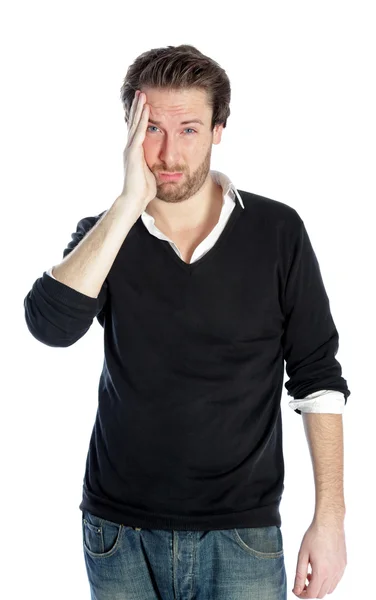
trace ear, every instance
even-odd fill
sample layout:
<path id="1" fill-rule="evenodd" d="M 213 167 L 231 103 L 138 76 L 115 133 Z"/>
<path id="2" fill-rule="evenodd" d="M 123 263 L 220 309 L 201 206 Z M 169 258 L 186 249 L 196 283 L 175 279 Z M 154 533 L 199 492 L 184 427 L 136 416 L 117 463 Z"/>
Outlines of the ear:
<path id="1" fill-rule="evenodd" d="M 220 143 L 223 129 L 223 124 L 218 124 L 220 125 L 215 125 L 212 135 L 213 136 L 212 141 L 213 144 L 218 144 Z"/>

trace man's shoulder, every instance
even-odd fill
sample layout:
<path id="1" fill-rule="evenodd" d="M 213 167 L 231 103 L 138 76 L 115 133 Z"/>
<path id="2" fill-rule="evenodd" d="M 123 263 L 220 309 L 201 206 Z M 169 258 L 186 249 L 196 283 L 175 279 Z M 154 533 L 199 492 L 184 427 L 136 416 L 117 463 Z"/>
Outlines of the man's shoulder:
<path id="1" fill-rule="evenodd" d="M 237 189 L 243 201 L 246 212 L 247 210 L 251 214 L 257 214 L 261 217 L 286 221 L 292 225 L 299 226 L 302 220 L 296 209 L 284 202 L 254 193 L 243 190 Z"/>

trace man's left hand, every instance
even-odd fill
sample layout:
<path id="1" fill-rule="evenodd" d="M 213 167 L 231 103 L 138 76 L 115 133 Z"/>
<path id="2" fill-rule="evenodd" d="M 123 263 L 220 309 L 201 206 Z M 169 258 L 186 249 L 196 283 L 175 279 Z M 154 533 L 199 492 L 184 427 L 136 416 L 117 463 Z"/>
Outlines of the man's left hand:
<path id="1" fill-rule="evenodd" d="M 314 598 L 322 599 L 328 594 L 332 593 L 341 579 L 347 564 L 347 558 L 344 527 L 343 522 L 339 523 L 330 519 L 324 522 L 313 520 L 303 538 L 298 557 L 293 593 L 299 598 L 303 599 Z M 308 566 L 310 562 L 312 571 L 308 574 Z M 310 582 L 306 586 L 306 578 Z"/>

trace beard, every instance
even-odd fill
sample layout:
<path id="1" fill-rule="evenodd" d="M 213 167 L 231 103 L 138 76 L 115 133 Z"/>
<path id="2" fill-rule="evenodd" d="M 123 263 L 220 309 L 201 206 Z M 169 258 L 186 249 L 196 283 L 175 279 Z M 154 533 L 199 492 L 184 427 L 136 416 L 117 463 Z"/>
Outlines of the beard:
<path id="1" fill-rule="evenodd" d="M 170 182 L 160 182 L 158 176 L 156 176 L 157 186 L 157 191 L 156 198 L 169 203 L 178 203 L 188 199 L 198 192 L 206 181 L 210 169 L 210 165 L 212 148 L 210 146 L 204 160 L 194 173 L 190 174 L 179 168 L 173 170 L 169 169 L 170 172 L 182 172 L 183 174 L 179 180 Z"/>

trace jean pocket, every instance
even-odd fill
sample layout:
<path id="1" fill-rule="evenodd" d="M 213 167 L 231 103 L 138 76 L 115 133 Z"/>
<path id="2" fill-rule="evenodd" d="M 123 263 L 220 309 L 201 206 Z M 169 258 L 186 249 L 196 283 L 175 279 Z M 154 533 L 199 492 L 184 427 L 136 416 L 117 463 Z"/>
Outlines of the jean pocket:
<path id="1" fill-rule="evenodd" d="M 283 539 L 280 526 L 269 526 L 267 527 L 262 527 L 238 528 L 233 530 L 235 540 L 244 550 L 258 558 L 278 558 L 284 555 L 283 543 Z"/>
<path id="2" fill-rule="evenodd" d="M 86 552 L 93 556 L 108 556 L 113 554 L 119 546 L 122 532 L 124 525 L 112 522 L 96 516 L 87 511 L 83 511 L 82 518 L 82 525 L 83 545 Z"/>

